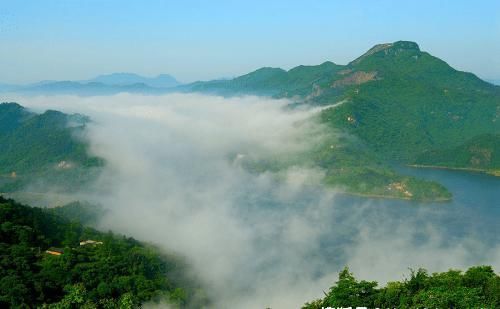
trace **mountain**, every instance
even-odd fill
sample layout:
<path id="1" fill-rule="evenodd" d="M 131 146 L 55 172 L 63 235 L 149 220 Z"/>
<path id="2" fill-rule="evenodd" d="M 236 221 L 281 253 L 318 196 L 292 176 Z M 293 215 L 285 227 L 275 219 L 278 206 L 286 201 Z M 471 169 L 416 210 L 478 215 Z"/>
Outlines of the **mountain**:
<path id="1" fill-rule="evenodd" d="M 2 148 L 0 155 L 0 192 L 17 190 L 33 180 L 42 181 L 52 185 L 63 185 L 67 190 L 71 186 L 76 186 L 90 179 L 92 169 L 101 165 L 101 159 L 87 156 L 87 146 L 83 138 L 84 129 L 89 119 L 79 114 L 69 115 L 56 111 L 49 110 L 41 114 L 34 113 L 15 103 L 0 103 L 0 144 Z"/>
<path id="2" fill-rule="evenodd" d="M 338 71 L 342 70 L 343 66 L 335 64 L 331 62 L 326 62 L 317 66 L 299 66 L 287 71 L 277 68 L 272 68 L 266 67 L 236 78 L 228 80 L 220 80 L 205 82 L 198 82 L 185 86 L 190 91 L 210 92 L 222 94 L 247 94 L 266 95 L 280 97 L 290 97 L 298 95 L 304 97 L 313 94 L 318 83 L 324 83 L 334 78 Z"/>
<path id="3" fill-rule="evenodd" d="M 127 86 L 110 85 L 94 82 L 83 84 L 72 82 L 43 83 L 38 85 L 46 93 L 114 93 L 121 91 L 131 91 L 151 93 L 167 91 L 208 92 L 227 96 L 249 94 L 271 96 L 277 98 L 288 98 L 296 105 L 324 106 L 316 119 L 325 125 L 332 137 L 302 153 L 282 158 L 254 158 L 248 156 L 244 165 L 250 170 L 258 172 L 269 170 L 277 171 L 291 165 L 304 165 L 321 168 L 326 171 L 325 183 L 341 188 L 350 193 L 374 196 L 426 200 L 446 200 L 451 196 L 443 186 L 397 173 L 392 166 L 400 164 L 413 166 L 443 164 L 439 167 L 462 167 L 472 169 L 479 169 L 464 163 L 464 158 L 469 155 L 469 162 L 475 162 L 466 150 L 465 141 L 483 141 L 484 136 L 500 134 L 500 87 L 481 80 L 473 74 L 456 70 L 443 61 L 421 50 L 416 43 L 407 41 L 397 42 L 377 45 L 345 66 L 327 62 L 314 66 L 299 66 L 287 71 L 282 69 L 266 67 L 233 79 L 194 83 L 166 89 L 153 88 L 141 83 Z M 482 156 L 480 170 L 494 174 L 498 169 L 494 160 L 489 162 Z M 118 81 L 129 80 L 130 74 L 112 75 L 103 78 Z M 498 148 L 498 139 L 494 138 L 487 143 L 493 143 L 493 150 Z"/>
<path id="4" fill-rule="evenodd" d="M 158 88 L 154 88 L 142 83 L 126 85 L 109 85 L 97 82 L 88 82 L 62 81 L 55 81 L 51 82 L 44 82 L 22 87 L 16 89 L 15 92 L 26 94 L 42 94 L 47 95 L 70 94 L 86 96 L 99 95 L 110 95 L 123 92 L 136 93 L 146 93 L 157 94 L 165 92 L 165 90 Z"/>
<path id="5" fill-rule="evenodd" d="M 380 44 L 375 46 L 362 55 L 346 65 L 338 65 L 328 62 L 315 66 L 299 66 L 288 71 L 274 68 L 263 68 L 228 81 L 197 82 L 184 87 L 192 91 L 209 92 L 227 95 L 255 94 L 283 98 L 289 98 L 298 104 L 321 105 L 326 106 L 341 102 L 334 107 L 325 109 L 321 114 L 321 121 L 333 128 L 359 138 L 377 154 L 388 161 L 406 164 L 412 164 L 425 153 L 458 147 L 466 141 L 485 134 L 500 134 L 500 87 L 484 81 L 473 74 L 456 70 L 440 59 L 420 50 L 417 43 L 406 41 L 399 41 L 394 43 Z M 451 161 L 459 159 L 451 157 Z"/>
<path id="6" fill-rule="evenodd" d="M 483 81 L 472 74 L 455 70 L 443 61 L 420 50 L 414 42 L 397 42 L 395 43 L 376 46 L 347 66 L 345 77 L 335 80 L 317 101 L 324 102 L 339 97 L 347 102 L 335 110 L 327 110 L 323 116 L 333 124 L 359 137 L 371 145 L 374 150 L 383 155 L 404 163 L 413 162 L 420 153 L 437 148 L 448 148 L 460 145 L 463 141 L 482 134 L 500 132 L 500 88 Z M 341 91 L 341 95 L 328 94 L 329 91 Z"/>
<path id="7" fill-rule="evenodd" d="M 27 85 L 14 85 L 0 84 L 0 92 L 12 92 L 37 95 L 40 94 L 48 95 L 63 94 L 70 94 L 86 96 L 99 95 L 110 95 L 125 92 L 132 93 L 155 94 L 160 94 L 170 92 L 177 86 L 181 84 L 172 76 L 165 74 L 161 74 L 156 77 L 150 78 L 145 77 L 132 73 L 112 73 L 114 74 L 102 75 L 92 79 L 80 81 L 61 81 L 47 80 Z"/>
<path id="8" fill-rule="evenodd" d="M 121 86 L 137 84 L 143 84 L 150 87 L 163 88 L 168 88 L 177 86 L 180 84 L 175 78 L 170 75 L 166 74 L 161 74 L 155 77 L 150 78 L 141 76 L 137 74 L 131 73 L 111 73 L 113 74 L 101 75 L 92 79 L 83 82 L 88 83 L 99 83 L 107 85 L 117 86 Z"/>
<path id="9" fill-rule="evenodd" d="M 110 232 L 104 233 L 83 225 L 77 220 L 71 219 L 77 216 L 92 217 L 85 205 L 77 203 L 70 206 L 47 209 L 29 207 L 4 198 L 0 196 L 0 308 L 40 308 L 85 308 L 135 308 L 146 302 L 165 301 L 177 307 L 201 307 L 201 304 L 195 304 L 195 286 L 193 281 L 181 273 L 187 273 L 183 261 L 171 254 L 163 254 L 158 248 L 121 235 L 115 235 Z"/>
<path id="10" fill-rule="evenodd" d="M 0 92 L 9 92 L 17 90 L 20 86 L 11 84 L 6 84 L 0 83 Z"/>

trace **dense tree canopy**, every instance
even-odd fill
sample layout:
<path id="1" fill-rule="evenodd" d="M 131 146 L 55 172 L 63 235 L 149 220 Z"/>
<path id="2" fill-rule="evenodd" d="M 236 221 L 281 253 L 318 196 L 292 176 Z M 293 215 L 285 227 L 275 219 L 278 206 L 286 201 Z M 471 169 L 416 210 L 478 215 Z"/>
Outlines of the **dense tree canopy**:
<path id="1" fill-rule="evenodd" d="M 500 278 L 490 266 L 478 266 L 469 268 L 465 273 L 457 270 L 450 270 L 446 272 L 429 274 L 423 269 L 412 271 L 409 278 L 401 282 L 389 282 L 385 287 L 377 288 L 378 283 L 374 281 L 356 280 L 352 273 L 346 268 L 340 272 L 338 281 L 330 289 L 323 299 L 319 299 L 304 305 L 303 309 L 317 309 L 325 307 L 351 307 L 386 308 L 500 308 Z"/>
<path id="2" fill-rule="evenodd" d="M 0 144 L 2 148 L 0 152 L 0 192 L 10 192 L 20 190 L 28 184 L 39 182 L 60 187 L 66 191 L 77 188 L 93 178 L 98 169 L 103 163 L 101 159 L 88 155 L 88 146 L 83 137 L 86 126 L 89 121 L 87 117 L 77 114 L 69 115 L 61 112 L 49 110 L 41 114 L 33 113 L 16 103 L 0 103 Z"/>
<path id="3" fill-rule="evenodd" d="M 147 301 L 162 300 L 182 306 L 193 300 L 195 291 L 191 281 L 178 275 L 184 267 L 179 258 L 163 254 L 155 247 L 143 244 L 133 239 L 111 233 L 102 233 L 84 226 L 79 222 L 66 219 L 72 212 L 82 213 L 82 209 L 73 205 L 68 209 L 58 211 L 27 207 L 0 197 L 0 307 L 28 307 L 45 306 L 58 308 L 79 307 L 83 306 L 92 307 L 112 308 L 134 307 Z M 100 243 L 80 245 L 80 241 L 93 240 Z M 46 250 L 63 252 L 59 255 L 48 254 Z M 57 214 L 63 213 L 64 217 Z"/>

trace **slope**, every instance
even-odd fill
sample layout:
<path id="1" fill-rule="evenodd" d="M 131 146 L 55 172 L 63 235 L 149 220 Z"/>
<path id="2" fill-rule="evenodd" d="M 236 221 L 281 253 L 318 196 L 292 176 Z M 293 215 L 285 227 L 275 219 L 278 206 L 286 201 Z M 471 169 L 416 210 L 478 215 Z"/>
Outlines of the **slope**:
<path id="1" fill-rule="evenodd" d="M 172 255 L 163 254 L 154 246 L 141 243 L 133 239 L 110 233 L 102 233 L 58 215 L 59 211 L 52 209 L 31 208 L 0 197 L 0 307 L 39 307 L 51 304 L 57 308 L 132 308 L 155 298 L 164 299 L 184 307 L 189 301 L 194 300 L 195 287 L 191 281 L 179 275 L 179 271 L 184 267 L 180 259 Z M 82 246 L 80 241 L 93 240 Z M 84 210 L 80 209 L 79 214 Z"/>
<path id="2" fill-rule="evenodd" d="M 386 184 L 376 189 L 389 188 L 393 182 L 400 183 L 392 177 L 386 177 L 388 171 L 394 175 L 389 166 L 393 164 L 414 164 L 426 156 L 426 162 L 434 162 L 445 152 L 449 159 L 440 161 L 446 167 L 458 166 L 464 155 L 459 151 L 448 151 L 463 145 L 465 141 L 482 139 L 482 136 L 500 134 L 500 87 L 483 81 L 473 74 L 456 70 L 443 61 L 421 50 L 416 43 L 407 41 L 376 45 L 361 56 L 344 66 L 329 62 L 316 66 L 300 66 L 288 71 L 278 69 L 264 68 L 228 81 L 199 82 L 191 85 L 189 90 L 228 95 L 254 94 L 289 98 L 295 103 L 290 106 L 305 105 L 336 106 L 322 110 L 319 120 L 333 131 L 339 131 L 352 137 L 357 142 L 342 145 L 357 160 L 357 164 L 344 155 L 326 165 L 323 157 L 316 162 L 329 170 L 328 174 L 339 180 L 332 183 L 347 184 L 365 183 L 365 179 L 374 179 L 373 183 Z M 365 172 L 344 176 L 339 171 L 353 170 L 356 165 L 360 168 L 383 171 L 366 178 Z M 367 151 L 357 151 L 357 143 L 365 144 Z M 494 148 L 499 147 L 497 139 L 493 139 Z M 329 144 L 321 152 L 327 155 Z M 377 159 L 383 164 L 376 164 Z"/>
<path id="3" fill-rule="evenodd" d="M 80 115 L 68 115 L 55 111 L 47 111 L 42 114 L 37 114 L 29 111 L 15 103 L 1 103 L 0 108 L 0 143 L 2 151 L 0 153 L 0 192 L 17 190 L 32 181 L 43 181 L 51 185 L 59 185 L 69 189 L 89 180 L 92 176 L 93 168 L 102 165 L 102 161 L 87 154 L 88 147 L 83 138 L 84 129 L 89 119 Z"/>

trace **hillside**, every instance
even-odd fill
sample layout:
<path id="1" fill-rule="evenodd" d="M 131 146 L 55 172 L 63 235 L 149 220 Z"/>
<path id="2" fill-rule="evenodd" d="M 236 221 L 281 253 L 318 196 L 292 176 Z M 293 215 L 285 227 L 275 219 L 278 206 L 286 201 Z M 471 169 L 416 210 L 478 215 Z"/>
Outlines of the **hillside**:
<path id="1" fill-rule="evenodd" d="M 297 166 L 302 166 L 321 170 L 325 172 L 323 181 L 326 185 L 335 187 L 345 193 L 370 197 L 389 198 L 424 201 L 446 201 L 452 198 L 451 193 L 443 186 L 436 182 L 424 180 L 409 176 L 398 174 L 377 154 L 363 143 L 351 137 L 344 137 L 338 138 L 334 135 L 318 143 L 310 148 L 298 153 L 290 153 L 285 156 L 278 156 L 261 158 L 248 155 L 238 161 L 250 172 L 260 173 L 270 171 L 280 175 L 281 171 Z"/>
<path id="2" fill-rule="evenodd" d="M 52 308 L 130 308 L 138 306 L 144 302 L 165 300 L 182 307 L 186 306 L 195 301 L 197 289 L 189 279 L 182 275 L 184 267 L 182 261 L 177 257 L 160 253 L 158 248 L 137 241 L 133 239 L 111 233 L 102 233 L 83 225 L 77 221 L 67 219 L 86 212 L 85 208 L 73 205 L 68 210 L 32 208 L 0 197 L 0 307 L 37 307 L 48 304 Z"/>
<path id="3" fill-rule="evenodd" d="M 325 116 L 329 118 L 332 125 L 340 127 L 364 140 L 376 151 L 401 162 L 412 162 L 420 153 L 437 148 L 450 148 L 460 145 L 463 141 L 482 134 L 500 132 L 500 87 L 494 86 L 481 80 L 471 73 L 456 71 L 441 60 L 421 51 L 416 44 L 408 42 L 397 42 L 393 44 L 376 47 L 348 65 L 348 76 L 333 83 L 330 88 L 343 89 L 342 99 L 349 101 L 336 109 L 326 111 Z M 319 101 L 324 102 L 329 99 L 326 93 Z"/>
<path id="4" fill-rule="evenodd" d="M 345 184 L 366 183 L 366 179 L 372 179 L 371 183 L 379 183 L 375 195 L 385 195 L 382 190 L 400 182 L 389 167 L 393 164 L 433 164 L 438 161 L 444 167 L 473 167 L 463 162 L 466 156 L 458 151 L 465 140 L 482 140 L 484 136 L 500 134 L 500 87 L 484 81 L 473 74 L 456 70 L 443 61 L 421 50 L 415 42 L 400 41 L 393 43 L 377 45 L 345 66 L 328 62 L 315 66 L 300 66 L 287 71 L 275 68 L 263 68 L 228 81 L 197 82 L 184 89 L 227 95 L 253 94 L 271 96 L 277 98 L 290 98 L 297 105 L 336 105 L 322 111 L 319 120 L 333 130 L 351 136 L 355 144 L 362 143 L 367 150 L 359 154 L 356 150 L 358 146 L 348 143 L 339 146 L 350 149 L 349 153 L 357 153 L 358 167 L 365 167 L 364 172 L 354 172 L 346 155 L 339 160 L 329 160 L 333 165 L 326 164 L 323 156 L 316 163 L 329 169 L 330 183 Z M 494 156 L 491 162 L 480 161 L 484 168 L 495 168 Z M 487 141 L 492 148 L 500 147 L 498 138 Z M 454 155 L 444 161 L 443 156 L 451 155 L 452 151 Z M 328 154 L 327 144 L 321 153 Z M 362 188 L 353 188 L 352 192 L 359 192 Z M 342 176 L 341 171 L 353 171 Z M 372 171 L 380 171 L 366 173 L 366 168 Z M 378 160 L 383 164 L 374 164 Z"/>
<path id="5" fill-rule="evenodd" d="M 317 309 L 329 307 L 335 308 L 348 307 L 389 308 L 498 308 L 500 304 L 500 278 L 490 266 L 477 266 L 469 268 L 464 274 L 458 270 L 450 270 L 446 272 L 429 274 L 423 269 L 412 271 L 409 278 L 403 281 L 389 282 L 385 287 L 377 288 L 377 282 L 373 281 L 357 280 L 347 268 L 339 273 L 339 280 L 329 290 L 323 299 L 319 299 L 304 305 L 302 309 Z"/>
<path id="6" fill-rule="evenodd" d="M 460 145 L 463 141 L 482 134 L 500 132 L 500 87 L 481 80 L 473 74 L 455 70 L 445 62 L 421 50 L 415 42 L 399 41 L 394 43 L 377 45 L 347 65 L 337 65 L 329 61 L 317 66 L 299 66 L 288 71 L 275 68 L 263 68 L 242 76 L 226 81 L 199 82 L 190 85 L 192 91 L 206 91 L 226 94 L 249 94 L 270 95 L 274 97 L 288 97 L 300 103 L 327 105 L 342 101 L 346 102 L 334 109 L 325 110 L 323 118 L 326 122 L 361 138 L 376 151 L 399 161 L 408 162 L 415 159 L 420 153 L 439 147 L 454 147 Z"/>
<path id="7" fill-rule="evenodd" d="M 82 137 L 86 123 L 90 120 L 80 115 L 69 115 L 50 110 L 40 114 L 34 113 L 15 103 L 1 103 L 0 108 L 0 144 L 2 148 L 0 155 L 0 192 L 17 190 L 32 180 L 42 180 L 51 185 L 61 185 L 68 189 L 92 178 L 92 168 L 102 165 L 101 159 L 87 156 L 87 146 Z"/>
<path id="8" fill-rule="evenodd" d="M 198 82 L 190 85 L 186 85 L 185 90 L 194 91 L 207 92 L 221 94 L 244 94 L 267 95 L 277 97 L 290 97 L 297 96 L 306 97 L 310 95 L 314 90 L 315 85 L 325 83 L 332 79 L 344 67 L 330 62 L 326 62 L 317 66 L 299 66 L 287 71 L 277 68 L 262 68 L 242 76 L 229 80 L 219 80 L 207 82 Z"/>
<path id="9" fill-rule="evenodd" d="M 424 152 L 415 160 L 415 166 L 436 167 L 443 167 L 457 169 L 462 169 L 474 171 L 480 171 L 500 176 L 500 134 L 484 134 L 471 139 L 460 146 L 449 149 L 443 149 Z"/>

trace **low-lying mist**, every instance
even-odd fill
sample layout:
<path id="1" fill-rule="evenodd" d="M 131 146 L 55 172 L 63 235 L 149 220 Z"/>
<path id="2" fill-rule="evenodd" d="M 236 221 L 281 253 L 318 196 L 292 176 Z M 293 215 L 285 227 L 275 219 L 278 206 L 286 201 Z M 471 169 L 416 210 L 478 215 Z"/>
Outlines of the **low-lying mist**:
<path id="1" fill-rule="evenodd" d="M 427 219 L 433 216 L 433 207 L 412 206 L 411 215 L 400 215 L 368 200 L 349 198 L 320 184 L 323 171 L 294 165 L 277 178 L 271 173 L 252 174 L 242 168 L 239 161 L 249 155 L 272 156 L 298 152 L 325 138 L 332 138 L 321 125 L 313 122 L 314 109 L 292 110 L 284 108 L 288 102 L 255 97 L 227 98 L 190 94 L 174 94 L 162 96 L 148 96 L 121 94 L 116 96 L 82 97 L 63 96 L 18 98 L 19 103 L 35 110 L 55 109 L 69 113 L 78 112 L 90 116 L 92 120 L 87 133 L 91 153 L 105 159 L 107 163 L 98 181 L 90 188 L 81 188 L 86 200 L 97 201 L 110 210 L 100 223 L 102 229 L 109 229 L 160 245 L 165 250 L 178 252 L 187 258 L 217 308 L 292 308 L 318 297 L 333 284 L 340 269 L 346 265 L 360 278 L 384 281 L 400 279 L 411 268 L 423 267 L 436 271 L 482 263 L 500 267 L 500 246 L 485 244 L 472 234 L 452 240 L 448 239 L 442 229 Z"/>

